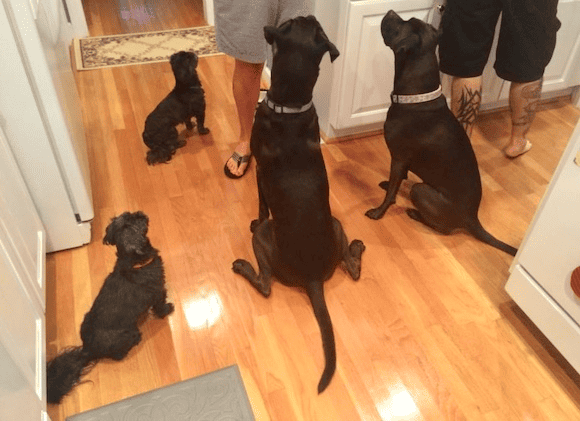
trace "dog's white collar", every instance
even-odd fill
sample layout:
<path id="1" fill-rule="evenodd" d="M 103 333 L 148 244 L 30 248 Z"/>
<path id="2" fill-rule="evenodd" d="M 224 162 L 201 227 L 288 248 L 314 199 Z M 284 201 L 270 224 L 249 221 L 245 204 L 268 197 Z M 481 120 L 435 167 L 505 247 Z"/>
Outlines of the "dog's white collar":
<path id="1" fill-rule="evenodd" d="M 442 88 L 440 84 L 439 87 L 434 91 L 428 93 L 412 95 L 399 95 L 391 94 L 391 103 L 409 104 L 427 102 L 435 99 L 442 95 Z"/>
<path id="2" fill-rule="evenodd" d="M 313 104 L 312 100 L 307 104 L 299 108 L 295 108 L 283 106 L 277 104 L 270 100 L 266 94 L 264 101 L 270 109 L 271 109 L 276 113 L 283 114 L 288 113 L 292 114 L 305 112 L 311 108 Z"/>

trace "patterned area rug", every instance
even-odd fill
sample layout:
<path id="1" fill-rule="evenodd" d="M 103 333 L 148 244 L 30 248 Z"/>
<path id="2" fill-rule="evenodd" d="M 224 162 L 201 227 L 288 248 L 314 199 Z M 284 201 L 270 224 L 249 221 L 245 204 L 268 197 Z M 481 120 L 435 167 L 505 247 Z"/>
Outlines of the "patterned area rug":
<path id="1" fill-rule="evenodd" d="M 160 62 L 167 61 L 170 55 L 178 51 L 194 51 L 199 57 L 221 54 L 218 50 L 215 39 L 215 30 L 213 26 L 207 26 L 184 29 L 130 34 L 109 36 L 91 37 L 73 40 L 76 62 L 78 70 L 87 70 L 108 67 Z"/>
<path id="2" fill-rule="evenodd" d="M 99 408 L 68 417 L 67 421 L 201 421 L 255 421 L 238 367 L 234 365 L 226 368 L 139 395 Z"/>

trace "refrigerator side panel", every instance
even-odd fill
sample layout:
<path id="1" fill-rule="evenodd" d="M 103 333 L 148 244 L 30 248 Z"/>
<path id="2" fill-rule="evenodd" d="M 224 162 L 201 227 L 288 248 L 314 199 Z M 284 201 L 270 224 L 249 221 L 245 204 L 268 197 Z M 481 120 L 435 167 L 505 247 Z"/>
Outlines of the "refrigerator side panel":
<path id="1" fill-rule="evenodd" d="M 45 126 L 45 130 L 75 213 L 80 221 L 89 221 L 93 219 L 93 206 L 85 138 L 81 108 L 72 71 L 71 62 L 66 41 L 70 36 L 71 28 L 67 21 L 61 2 L 38 1 L 36 20 L 30 8 L 15 0 L 5 0 L 12 5 L 11 10 L 14 34 L 33 93 L 38 105 L 38 109 Z"/>

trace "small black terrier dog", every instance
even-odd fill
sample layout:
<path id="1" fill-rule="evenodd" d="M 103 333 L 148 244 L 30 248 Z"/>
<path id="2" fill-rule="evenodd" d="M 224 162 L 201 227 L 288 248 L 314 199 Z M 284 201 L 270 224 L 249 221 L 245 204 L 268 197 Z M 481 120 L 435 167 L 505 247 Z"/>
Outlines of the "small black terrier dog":
<path id="1" fill-rule="evenodd" d="M 148 226 L 148 217 L 142 212 L 130 213 L 126 212 L 112 219 L 107 228 L 103 243 L 117 246 L 117 260 L 113 272 L 108 275 L 90 310 L 85 316 L 81 326 L 80 333 L 83 345 L 69 348 L 47 363 L 47 401 L 56 405 L 79 381 L 81 376 L 87 373 L 99 359 L 108 358 L 121 361 L 142 338 L 137 325 L 150 308 L 157 317 L 163 318 L 174 311 L 174 305 L 167 302 L 163 263 L 157 249 L 153 248 L 147 236 Z"/>
<path id="2" fill-rule="evenodd" d="M 198 56 L 192 52 L 180 51 L 170 56 L 170 62 L 176 81 L 175 87 L 146 118 L 144 131 L 142 136 L 144 142 L 149 149 L 146 160 L 150 166 L 159 163 L 165 163 L 169 161 L 178 148 L 185 146 L 186 141 L 178 139 L 178 130 L 174 127 L 183 122 L 188 130 L 192 130 L 194 126 L 191 120 L 194 116 L 197 120 L 198 132 L 203 135 L 209 133 L 209 129 L 204 125 L 206 105 L 204 91 L 196 71 Z"/>

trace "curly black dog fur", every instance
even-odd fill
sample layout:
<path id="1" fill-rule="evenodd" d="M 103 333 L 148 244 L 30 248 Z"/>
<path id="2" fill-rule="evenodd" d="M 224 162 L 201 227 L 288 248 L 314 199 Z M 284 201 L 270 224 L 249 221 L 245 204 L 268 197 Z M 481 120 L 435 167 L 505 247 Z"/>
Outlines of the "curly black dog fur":
<path id="1" fill-rule="evenodd" d="M 117 246 L 117 261 L 113 271 L 106 279 L 90 310 L 85 316 L 81 326 L 80 333 L 83 345 L 69 348 L 47 363 L 47 399 L 49 403 L 59 403 L 62 399 L 79 381 L 81 376 L 87 372 L 99 359 L 110 358 L 117 360 L 123 359 L 133 347 L 141 341 L 141 335 L 138 328 L 139 321 L 151 308 L 156 317 L 163 318 L 174 311 L 174 306 L 167 301 L 163 263 L 158 250 L 152 247 L 147 236 L 148 218 L 143 212 L 130 213 L 126 212 L 112 220 L 107 228 L 103 243 Z"/>
<path id="2" fill-rule="evenodd" d="M 191 120 L 194 116 L 197 121 L 198 133 L 203 135 L 209 133 L 209 129 L 205 125 L 205 113 L 206 105 L 204 91 L 196 71 L 198 60 L 197 54 L 191 52 L 181 51 L 170 56 L 170 63 L 177 83 L 174 88 L 147 117 L 142 137 L 145 144 L 150 149 L 147 153 L 147 161 L 150 166 L 159 163 L 165 163 L 169 161 L 178 148 L 185 146 L 186 142 L 178 138 L 178 132 L 176 128 L 177 124 L 185 124 L 188 130 L 192 130 L 194 126 Z"/>

